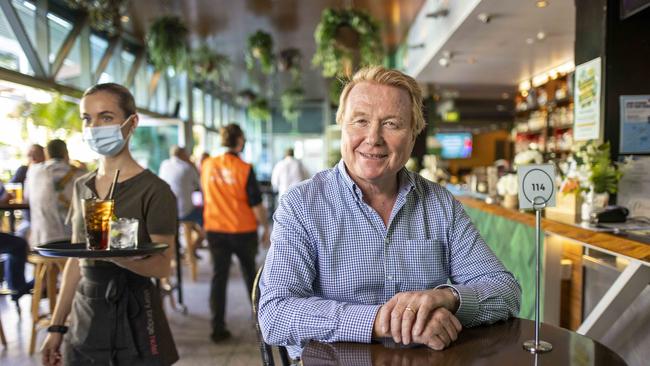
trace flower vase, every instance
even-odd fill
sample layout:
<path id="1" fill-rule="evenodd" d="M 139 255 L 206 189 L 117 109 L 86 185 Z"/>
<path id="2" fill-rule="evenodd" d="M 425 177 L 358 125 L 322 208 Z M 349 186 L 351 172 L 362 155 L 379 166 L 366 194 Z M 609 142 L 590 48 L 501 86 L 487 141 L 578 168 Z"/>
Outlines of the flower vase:
<path id="1" fill-rule="evenodd" d="M 583 222 L 592 222 L 592 214 L 599 212 L 607 206 L 609 199 L 609 192 L 600 193 L 596 193 L 592 190 L 591 190 L 585 194 L 581 208 L 581 218 Z"/>

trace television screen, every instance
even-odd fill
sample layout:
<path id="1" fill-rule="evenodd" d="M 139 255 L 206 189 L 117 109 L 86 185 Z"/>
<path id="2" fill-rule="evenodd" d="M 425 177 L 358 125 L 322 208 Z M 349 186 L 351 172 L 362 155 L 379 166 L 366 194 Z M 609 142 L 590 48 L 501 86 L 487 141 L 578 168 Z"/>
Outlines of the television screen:
<path id="1" fill-rule="evenodd" d="M 442 147 L 441 157 L 444 159 L 457 159 L 470 158 L 471 156 L 473 143 L 472 142 L 472 134 L 469 132 L 460 132 L 458 133 L 439 133 L 435 135 L 436 139 L 438 140 Z"/>

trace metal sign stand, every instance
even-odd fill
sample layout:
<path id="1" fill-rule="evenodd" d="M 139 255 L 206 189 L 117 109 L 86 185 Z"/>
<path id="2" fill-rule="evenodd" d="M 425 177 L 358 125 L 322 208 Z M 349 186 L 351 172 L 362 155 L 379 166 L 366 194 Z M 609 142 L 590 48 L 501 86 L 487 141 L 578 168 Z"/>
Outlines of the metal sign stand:
<path id="1" fill-rule="evenodd" d="M 546 206 L 547 200 L 540 196 L 536 196 L 532 202 L 536 215 L 535 239 L 536 245 L 535 253 L 536 263 L 536 282 L 535 305 L 535 340 L 528 340 L 523 343 L 523 348 L 528 351 L 534 354 L 549 352 L 553 348 L 551 343 L 539 339 L 540 317 L 540 268 L 541 226 L 541 212 Z"/>

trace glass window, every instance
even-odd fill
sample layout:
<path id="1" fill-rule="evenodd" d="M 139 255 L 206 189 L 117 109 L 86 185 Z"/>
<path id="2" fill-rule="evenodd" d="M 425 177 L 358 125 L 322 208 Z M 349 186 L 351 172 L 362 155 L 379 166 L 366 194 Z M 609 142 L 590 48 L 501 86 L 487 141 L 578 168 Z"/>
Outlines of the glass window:
<path id="1" fill-rule="evenodd" d="M 206 93 L 204 95 L 204 101 L 205 117 L 204 124 L 209 127 L 213 127 L 213 108 L 212 97 L 210 94 Z"/>
<path id="2" fill-rule="evenodd" d="M 179 143 L 179 134 L 180 126 L 176 125 L 154 123 L 149 125 L 140 125 L 135 131 L 130 143 L 130 147 L 133 157 L 143 166 L 157 174 L 161 162 L 169 156 L 168 153 L 170 147 Z"/>
<path id="3" fill-rule="evenodd" d="M 50 38 L 49 61 L 51 64 L 55 59 L 68 34 L 69 34 L 73 27 L 73 26 L 70 22 L 59 17 L 51 13 L 47 13 L 47 20 L 49 28 L 49 40 Z M 77 51 L 78 53 L 78 46 Z"/>
<path id="4" fill-rule="evenodd" d="M 203 92 L 197 88 L 193 88 L 192 92 L 193 100 L 192 98 L 193 106 L 193 115 L 192 119 L 195 124 L 202 124 L 204 121 L 203 95 Z"/>
<path id="5" fill-rule="evenodd" d="M 158 85 L 156 91 L 155 98 L 157 102 L 156 104 L 156 108 L 152 110 L 162 114 L 167 114 L 167 79 L 164 74 L 160 74 L 158 81 Z"/>
<path id="6" fill-rule="evenodd" d="M 15 35 L 3 12 L 0 10 L 0 67 L 20 72 L 21 73 L 31 75 L 35 75 L 24 53 L 22 48 L 16 39 Z M 32 17 L 32 24 L 33 22 L 33 15 Z"/>
<path id="7" fill-rule="evenodd" d="M 122 74 L 120 79 L 121 83 L 125 83 L 128 76 L 135 60 L 135 55 L 132 53 L 124 50 L 121 52 Z"/>
<path id="8" fill-rule="evenodd" d="M 150 88 L 155 72 L 154 66 L 150 65 L 146 65 L 147 88 L 149 89 L 148 97 L 149 104 L 147 108 L 153 111 L 157 110 L 158 101 L 156 97 L 157 90 L 160 85 L 158 82 L 155 86 L 156 88 L 152 90 L 148 88 Z"/>
<path id="9" fill-rule="evenodd" d="M 91 63 L 92 71 L 94 73 L 104 53 L 108 47 L 108 41 L 93 34 L 91 34 L 90 37 L 91 59 Z"/>
<path id="10" fill-rule="evenodd" d="M 215 97 L 213 100 L 213 127 L 218 128 L 222 126 L 221 111 L 221 103 L 219 99 Z"/>
<path id="11" fill-rule="evenodd" d="M 80 89 L 82 88 L 81 81 L 81 73 L 85 71 L 81 69 L 81 56 L 80 45 L 81 39 L 77 38 L 72 49 L 64 61 L 62 66 L 56 76 L 56 81 L 60 83 L 76 87 Z"/>
<path id="12" fill-rule="evenodd" d="M 136 105 L 140 107 L 146 107 L 148 102 L 148 96 L 149 80 L 147 77 L 147 64 L 142 64 L 136 74 L 134 84 L 135 94 L 134 94 Z"/>
<path id="13" fill-rule="evenodd" d="M 20 20 L 25 30 L 32 45 L 36 45 L 36 28 L 35 24 L 36 16 L 36 6 L 32 2 L 26 1 L 13 0 L 12 3 Z"/>
<path id="14" fill-rule="evenodd" d="M 187 78 L 187 73 L 182 74 L 178 75 L 179 91 L 179 98 L 181 105 L 179 114 L 180 118 L 186 121 L 189 119 L 188 98 L 188 93 L 187 89 L 188 85 Z"/>

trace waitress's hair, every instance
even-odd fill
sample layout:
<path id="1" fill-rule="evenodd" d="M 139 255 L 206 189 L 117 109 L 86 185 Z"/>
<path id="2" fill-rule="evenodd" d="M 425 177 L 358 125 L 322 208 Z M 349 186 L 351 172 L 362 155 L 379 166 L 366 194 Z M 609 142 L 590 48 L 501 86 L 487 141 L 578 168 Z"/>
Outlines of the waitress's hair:
<path id="1" fill-rule="evenodd" d="M 243 132 L 239 125 L 234 123 L 231 123 L 221 128 L 220 132 L 221 138 L 221 142 L 222 146 L 229 148 L 236 148 L 237 144 L 239 138 L 244 136 Z"/>
<path id="2" fill-rule="evenodd" d="M 82 98 L 99 92 L 106 92 L 111 94 L 118 98 L 118 104 L 123 113 L 126 118 L 136 113 L 136 107 L 134 98 L 130 91 L 125 87 L 121 85 L 114 83 L 100 83 L 102 84 L 97 84 L 87 89 L 83 94 Z"/>

